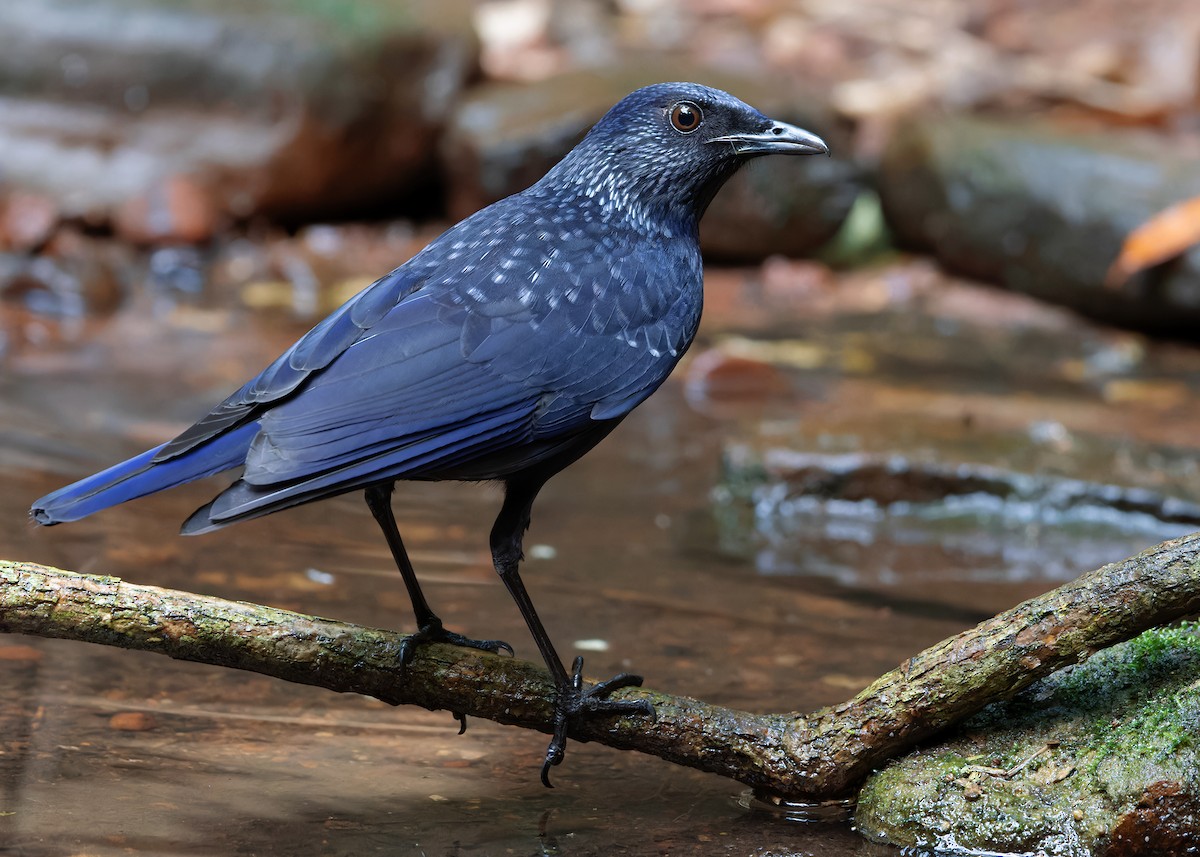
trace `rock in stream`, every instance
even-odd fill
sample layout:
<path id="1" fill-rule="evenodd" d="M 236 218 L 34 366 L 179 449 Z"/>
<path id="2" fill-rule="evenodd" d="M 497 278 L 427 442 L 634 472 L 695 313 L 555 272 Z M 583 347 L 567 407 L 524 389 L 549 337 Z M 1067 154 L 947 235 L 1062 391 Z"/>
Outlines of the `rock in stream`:
<path id="1" fill-rule="evenodd" d="M 1106 276 L 1128 233 L 1167 207 L 1200 194 L 1200 158 L 1195 151 L 1157 139 L 1110 132 L 1104 134 L 1071 132 L 1045 123 L 996 121 L 969 117 L 925 118 L 907 124 L 893 139 L 884 157 L 879 186 L 888 224 L 903 244 L 931 252 L 950 270 L 1077 309 L 1085 314 L 1121 325 L 1195 337 L 1200 324 L 1200 247 L 1195 246 L 1178 258 L 1137 274 L 1120 288 L 1105 288 Z"/>
<path id="2" fill-rule="evenodd" d="M 947 739 L 916 751 L 871 776 L 860 795 L 856 819 L 860 830 L 872 840 L 936 851 L 940 854 L 1036 853 L 1054 857 L 1162 857 L 1195 853 L 1200 830 L 1200 628 L 1194 623 L 1177 628 L 1152 630 L 1131 641 L 1103 651 L 1030 687 L 1011 701 L 990 706 Z"/>
<path id="3" fill-rule="evenodd" d="M 340 4 L 179 0 L 167 4 L 141 0 L 5 0 L 0 11 L 0 197 L 20 188 L 25 209 L 117 228 L 122 237 L 139 242 L 168 240 L 203 241 L 226 220 L 262 215 L 294 222 L 392 201 L 426 183 L 432 167 L 435 138 L 463 84 L 475 70 L 478 48 L 470 25 L 470 5 L 458 0 L 397 3 L 381 0 Z"/>

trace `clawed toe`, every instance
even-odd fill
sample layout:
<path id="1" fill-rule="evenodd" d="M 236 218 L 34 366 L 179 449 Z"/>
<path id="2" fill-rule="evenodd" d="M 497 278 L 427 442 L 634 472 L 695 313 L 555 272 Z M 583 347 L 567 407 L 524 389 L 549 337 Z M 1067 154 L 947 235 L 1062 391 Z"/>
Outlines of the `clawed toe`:
<path id="1" fill-rule="evenodd" d="M 511 656 L 515 653 L 508 643 L 501 640 L 478 640 L 444 629 L 440 621 L 435 619 L 419 628 L 417 632 L 404 638 L 400 645 L 399 658 L 401 665 L 407 665 L 414 655 L 418 646 L 427 643 L 445 643 L 497 654 L 504 652 Z"/>
<path id="2" fill-rule="evenodd" d="M 640 687 L 643 681 L 641 676 L 622 673 L 612 678 L 585 688 L 582 673 L 583 657 L 577 657 L 573 664 L 570 687 L 559 690 L 556 701 L 554 730 L 541 770 L 541 781 L 548 789 L 553 787 L 549 777 L 550 769 L 564 761 L 568 728 L 586 716 L 615 716 L 637 714 L 656 719 L 654 708 L 647 699 L 615 700 L 607 698 L 612 692 L 625 687 Z"/>
<path id="3" fill-rule="evenodd" d="M 440 642 L 479 650 L 497 654 L 503 651 L 512 657 L 514 653 L 513 648 L 506 642 L 499 640 L 476 640 L 457 633 L 445 630 L 440 621 L 436 618 L 420 627 L 417 632 L 404 638 L 399 648 L 399 660 L 402 669 L 410 663 L 419 645 L 429 643 Z M 459 725 L 459 735 L 465 733 L 467 726 L 467 715 L 462 712 L 452 712 Z"/>
<path id="4" fill-rule="evenodd" d="M 477 640 L 469 638 L 457 633 L 443 630 L 436 640 L 437 641 L 488 652 L 494 654 L 504 652 L 509 656 L 514 656 L 514 650 L 507 642 L 500 640 Z"/>

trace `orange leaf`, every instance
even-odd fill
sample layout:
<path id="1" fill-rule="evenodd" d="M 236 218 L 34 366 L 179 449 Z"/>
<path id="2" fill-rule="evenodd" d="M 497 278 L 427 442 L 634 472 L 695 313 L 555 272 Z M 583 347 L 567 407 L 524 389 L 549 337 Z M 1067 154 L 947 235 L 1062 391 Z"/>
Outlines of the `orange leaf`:
<path id="1" fill-rule="evenodd" d="M 1108 271 L 1105 282 L 1106 287 L 1112 289 L 1119 288 L 1133 275 L 1147 268 L 1161 263 L 1181 254 L 1192 246 L 1200 243 L 1200 197 L 1195 197 L 1167 208 L 1130 232 L 1125 240 L 1120 253 Z"/>

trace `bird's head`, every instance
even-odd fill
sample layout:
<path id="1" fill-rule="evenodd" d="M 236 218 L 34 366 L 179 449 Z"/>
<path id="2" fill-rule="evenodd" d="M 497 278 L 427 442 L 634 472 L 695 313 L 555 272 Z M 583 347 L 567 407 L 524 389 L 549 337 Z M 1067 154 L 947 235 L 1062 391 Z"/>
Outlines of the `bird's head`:
<path id="1" fill-rule="evenodd" d="M 538 185 L 560 188 L 568 187 L 589 197 L 607 212 L 639 219 L 667 218 L 672 222 L 687 221 L 693 227 L 721 185 L 746 161 L 766 154 L 828 154 L 828 147 L 819 137 L 798 127 L 773 120 L 726 92 L 692 83 L 662 83 L 639 89 L 618 102 Z"/>

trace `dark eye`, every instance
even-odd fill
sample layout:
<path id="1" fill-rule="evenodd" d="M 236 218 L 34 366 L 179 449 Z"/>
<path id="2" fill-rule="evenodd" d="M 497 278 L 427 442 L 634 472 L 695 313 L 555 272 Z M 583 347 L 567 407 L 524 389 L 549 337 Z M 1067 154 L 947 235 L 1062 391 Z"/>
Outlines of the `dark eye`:
<path id="1" fill-rule="evenodd" d="M 699 127 L 703 117 L 702 111 L 697 104 L 685 101 L 676 104 L 672 107 L 670 117 L 672 126 L 681 133 L 689 134 Z"/>

